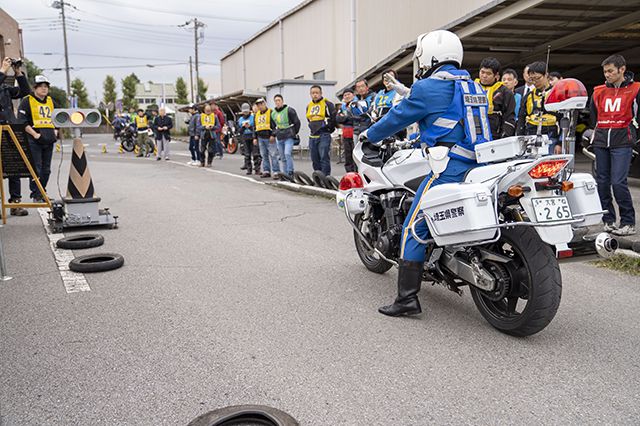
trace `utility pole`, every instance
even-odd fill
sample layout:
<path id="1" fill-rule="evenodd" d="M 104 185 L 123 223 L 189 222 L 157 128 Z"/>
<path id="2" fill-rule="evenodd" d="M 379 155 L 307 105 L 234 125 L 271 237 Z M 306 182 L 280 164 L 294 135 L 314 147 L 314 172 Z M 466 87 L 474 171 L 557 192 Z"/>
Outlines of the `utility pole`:
<path id="1" fill-rule="evenodd" d="M 193 57 L 189 56 L 189 60 L 190 78 L 190 82 L 191 102 L 194 103 L 195 103 L 194 91 L 193 80 L 193 73 L 192 62 L 192 58 Z"/>
<path id="2" fill-rule="evenodd" d="M 55 8 L 61 10 L 62 26 L 63 31 L 64 53 L 65 61 L 66 83 L 67 92 L 67 96 L 69 99 L 71 95 L 70 80 L 70 71 L 68 53 L 67 35 L 66 28 L 65 5 L 65 0 L 55 1 L 51 6 Z"/>
<path id="3" fill-rule="evenodd" d="M 195 62 L 196 84 L 197 89 L 196 94 L 198 98 L 198 101 L 200 101 L 199 97 L 200 95 L 200 85 L 199 68 L 198 45 L 198 30 L 200 26 L 204 26 L 204 24 L 198 22 L 197 18 L 194 18 L 194 34 L 195 56 Z"/>

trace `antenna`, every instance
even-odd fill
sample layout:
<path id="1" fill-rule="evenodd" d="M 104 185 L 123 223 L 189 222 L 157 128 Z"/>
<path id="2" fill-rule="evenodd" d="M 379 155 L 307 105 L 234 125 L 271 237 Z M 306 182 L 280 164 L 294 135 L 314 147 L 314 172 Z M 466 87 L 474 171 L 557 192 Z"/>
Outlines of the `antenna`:
<path id="1" fill-rule="evenodd" d="M 548 74 L 549 70 L 550 53 L 551 49 L 551 45 L 549 44 L 547 47 L 546 67 L 545 74 Z"/>

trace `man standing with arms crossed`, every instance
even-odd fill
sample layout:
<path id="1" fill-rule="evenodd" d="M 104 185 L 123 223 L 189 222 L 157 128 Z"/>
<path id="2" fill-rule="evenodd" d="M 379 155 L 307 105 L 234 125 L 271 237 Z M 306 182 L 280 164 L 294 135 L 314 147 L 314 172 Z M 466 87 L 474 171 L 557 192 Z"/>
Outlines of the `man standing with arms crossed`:
<path id="1" fill-rule="evenodd" d="M 624 236 L 635 234 L 635 214 L 632 198 L 628 187 L 627 178 L 631 160 L 633 147 L 639 138 L 638 125 L 640 121 L 640 83 L 633 81 L 633 74 L 626 71 L 626 60 L 620 55 L 613 55 L 603 60 L 602 65 L 606 83 L 595 88 L 590 105 L 591 121 L 595 127 L 593 139 L 593 145 L 595 149 L 598 190 L 602 206 L 607 212 L 603 217 L 605 231 Z M 620 212 L 620 227 L 616 227 L 616 214 L 612 201 L 611 188 Z"/>

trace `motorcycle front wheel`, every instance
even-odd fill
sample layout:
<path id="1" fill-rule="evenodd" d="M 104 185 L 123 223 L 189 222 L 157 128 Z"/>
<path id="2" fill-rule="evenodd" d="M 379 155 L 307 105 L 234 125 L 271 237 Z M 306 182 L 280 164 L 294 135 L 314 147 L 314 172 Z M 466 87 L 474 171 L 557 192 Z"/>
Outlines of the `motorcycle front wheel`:
<path id="1" fill-rule="evenodd" d="M 128 152 L 132 152 L 134 150 L 135 146 L 135 144 L 133 140 L 129 139 L 124 139 L 123 141 L 122 139 L 121 145 L 124 150 Z"/>
<path id="2" fill-rule="evenodd" d="M 501 239 L 496 243 L 486 247 L 491 251 L 511 258 L 512 260 L 506 264 L 489 261 L 484 262 L 483 266 L 491 272 L 500 284 L 493 292 L 486 292 L 470 285 L 470 289 L 475 305 L 483 316 L 493 327 L 506 334 L 521 337 L 529 336 L 541 331 L 552 321 L 560 304 L 562 288 L 562 278 L 556 257 L 551 247 L 543 242 L 536 231 L 530 227 L 515 227 L 502 230 Z"/>
<path id="3" fill-rule="evenodd" d="M 373 252 L 369 250 L 363 242 L 358 234 L 354 230 L 354 241 L 358 255 L 366 268 L 371 271 L 378 274 L 382 274 L 388 271 L 393 265 L 386 261 L 375 256 Z M 361 230 L 362 224 L 362 214 L 360 214 L 355 216 L 354 222 Z"/>

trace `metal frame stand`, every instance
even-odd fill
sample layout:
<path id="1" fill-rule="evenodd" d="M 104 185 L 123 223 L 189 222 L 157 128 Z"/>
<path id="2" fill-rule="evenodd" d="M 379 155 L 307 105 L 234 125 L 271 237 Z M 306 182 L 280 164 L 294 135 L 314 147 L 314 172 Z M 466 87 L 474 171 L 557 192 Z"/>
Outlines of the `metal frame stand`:
<path id="1" fill-rule="evenodd" d="M 0 281 L 2 282 L 11 280 L 13 277 L 7 275 L 5 259 L 5 257 L 2 240 L 2 235 L 1 237 L 3 225 L 0 224 Z"/>

